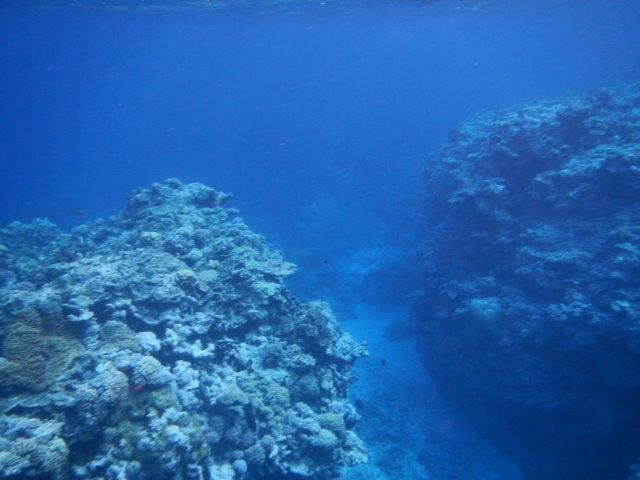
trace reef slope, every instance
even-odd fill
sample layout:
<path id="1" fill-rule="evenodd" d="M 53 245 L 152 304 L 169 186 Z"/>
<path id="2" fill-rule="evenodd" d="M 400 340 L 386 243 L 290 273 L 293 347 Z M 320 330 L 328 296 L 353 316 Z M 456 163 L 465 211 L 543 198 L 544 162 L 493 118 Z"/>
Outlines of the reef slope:
<path id="1" fill-rule="evenodd" d="M 452 135 L 451 142 L 429 160 L 426 171 L 426 228 L 428 239 L 423 251 L 424 295 L 415 310 L 419 329 L 419 351 L 428 370 L 445 395 L 486 435 L 517 459 L 529 479 L 569 478 L 594 479 L 626 477 L 629 462 L 640 453 L 640 135 L 640 86 L 630 86 L 537 104 L 473 118 Z"/>
<path id="2" fill-rule="evenodd" d="M 290 295 L 282 281 L 295 267 L 266 245 L 264 238 L 251 232 L 233 210 L 225 207 L 228 196 L 199 184 L 184 184 L 172 179 L 132 193 L 122 214 L 75 228 L 69 235 L 43 219 L 29 224 L 13 223 L 0 230 L 0 478 L 155 479 L 334 479 L 343 466 L 361 463 L 366 457 L 362 444 L 351 429 L 358 415 L 345 398 L 352 365 L 366 351 L 341 330 L 326 303 L 303 304 Z"/>

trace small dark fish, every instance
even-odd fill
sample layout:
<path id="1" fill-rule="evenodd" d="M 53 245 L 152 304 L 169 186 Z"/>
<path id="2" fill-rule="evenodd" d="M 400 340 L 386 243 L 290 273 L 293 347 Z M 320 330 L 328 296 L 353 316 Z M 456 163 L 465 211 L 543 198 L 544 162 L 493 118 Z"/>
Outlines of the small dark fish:
<path id="1" fill-rule="evenodd" d="M 323 264 L 327 265 L 329 264 L 329 260 L 327 259 L 323 259 L 322 262 Z"/>
<path id="2" fill-rule="evenodd" d="M 80 219 L 85 217 L 86 216 L 86 212 L 82 210 L 73 210 L 73 214 L 76 218 Z"/>
<path id="3" fill-rule="evenodd" d="M 382 358 L 381 361 L 381 365 L 384 367 L 386 367 L 387 363 L 385 358 Z"/>
<path id="4" fill-rule="evenodd" d="M 365 405 L 363 401 L 359 399 L 355 399 L 354 402 L 355 407 L 359 410 L 363 410 L 365 409 Z"/>

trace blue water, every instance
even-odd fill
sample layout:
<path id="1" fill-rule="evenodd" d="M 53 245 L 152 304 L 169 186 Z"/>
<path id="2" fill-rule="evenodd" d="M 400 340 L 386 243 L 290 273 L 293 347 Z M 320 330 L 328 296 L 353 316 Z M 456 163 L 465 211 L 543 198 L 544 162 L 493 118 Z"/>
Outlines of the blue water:
<path id="1" fill-rule="evenodd" d="M 0 222 L 46 217 L 66 228 L 119 210 L 128 191 L 168 177 L 201 182 L 234 194 L 234 203 L 247 223 L 300 267 L 290 282 L 291 289 L 305 299 L 322 298 L 332 303 L 346 329 L 370 344 L 371 357 L 360 362 L 352 395 L 368 408 L 360 428 L 372 451 L 372 462 L 349 473 L 352 479 L 520 479 L 516 466 L 477 435 L 442 402 L 407 340 L 391 342 L 383 336 L 389 322 L 408 320 L 408 297 L 415 288 L 412 251 L 419 242 L 421 215 L 421 175 L 426 155 L 444 142 L 449 132 L 472 114 L 601 86 L 640 80 L 640 4 L 635 0 L 355 1 L 348 0 L 279 5 L 248 5 L 206 11 L 112 12 L 96 9 L 41 9 L 0 6 Z M 378 368 L 383 358 L 388 368 Z"/>

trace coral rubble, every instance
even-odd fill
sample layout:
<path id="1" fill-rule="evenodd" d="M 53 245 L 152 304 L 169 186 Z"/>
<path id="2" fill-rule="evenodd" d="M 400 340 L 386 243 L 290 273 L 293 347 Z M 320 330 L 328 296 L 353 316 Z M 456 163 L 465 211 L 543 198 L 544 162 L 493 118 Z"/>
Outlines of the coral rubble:
<path id="1" fill-rule="evenodd" d="M 624 478 L 640 449 L 640 191 L 640 85 L 607 90 L 600 89 L 581 96 L 475 117 L 454 133 L 450 142 L 427 162 L 426 179 L 427 240 L 423 255 L 424 295 L 416 308 L 420 353 L 427 368 L 447 396 L 485 434 L 516 458 L 531 479 L 584 478 Z"/>
<path id="2" fill-rule="evenodd" d="M 361 442 L 352 430 L 358 415 L 345 398 L 352 363 L 366 351 L 339 327 L 327 305 L 320 302 L 304 304 L 291 297 L 282 280 L 295 269 L 246 227 L 234 210 L 224 207 L 228 197 L 200 184 L 187 184 L 171 179 L 132 194 L 123 213 L 76 228 L 67 235 L 43 219 L 30 224 L 12 223 L 0 232 L 0 479 L 44 478 L 59 479 L 334 479 L 342 467 L 363 462 L 366 456 Z"/>

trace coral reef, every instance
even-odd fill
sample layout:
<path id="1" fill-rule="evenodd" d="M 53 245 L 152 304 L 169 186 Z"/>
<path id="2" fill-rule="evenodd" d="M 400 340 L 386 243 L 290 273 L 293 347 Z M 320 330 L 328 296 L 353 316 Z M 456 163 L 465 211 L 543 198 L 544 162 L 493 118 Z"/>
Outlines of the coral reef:
<path id="1" fill-rule="evenodd" d="M 579 97 L 570 97 L 473 118 L 452 135 L 450 143 L 429 159 L 426 171 L 426 228 L 428 237 L 423 253 L 423 294 L 415 309 L 420 355 L 443 392 L 483 433 L 516 458 L 530 479 L 585 478 L 624 478 L 640 447 L 640 209 L 640 85 L 608 90 L 600 89 Z"/>
<path id="2" fill-rule="evenodd" d="M 251 232 L 232 209 L 224 207 L 229 197 L 199 184 L 187 184 L 172 179 L 132 193 L 122 214 L 78 227 L 67 234 L 43 219 L 30 224 L 13 223 L 0 230 L 0 371 L 0 478 L 153 479 L 336 479 L 342 467 L 366 460 L 363 445 L 352 429 L 359 415 L 346 399 L 351 365 L 366 351 L 341 330 L 326 303 L 303 304 L 290 295 L 282 281 L 295 268 L 267 246 L 263 237 Z"/>

